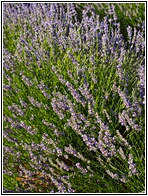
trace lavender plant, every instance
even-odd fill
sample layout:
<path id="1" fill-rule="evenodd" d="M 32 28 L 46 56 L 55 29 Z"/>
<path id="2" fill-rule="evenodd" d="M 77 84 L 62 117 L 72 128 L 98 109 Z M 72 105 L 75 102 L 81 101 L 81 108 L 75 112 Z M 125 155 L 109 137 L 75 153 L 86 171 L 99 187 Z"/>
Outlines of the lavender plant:
<path id="1" fill-rule="evenodd" d="M 125 40 L 127 41 L 127 29 L 128 25 L 129 25 L 134 28 L 134 26 L 137 30 L 141 27 L 140 26 L 144 20 L 145 16 L 144 11 L 145 13 L 145 5 L 143 2 L 137 3 L 130 2 L 126 3 L 119 3 L 115 2 L 117 3 L 109 3 L 109 5 L 113 5 L 114 6 L 114 10 L 117 16 L 117 21 L 120 22 L 121 26 L 121 28 L 120 29 L 123 35 Z M 78 13 L 78 17 L 81 21 L 82 11 L 86 5 L 87 8 L 88 4 L 95 12 L 95 13 L 99 14 L 100 18 L 103 19 L 110 10 L 108 6 L 108 3 L 91 3 L 87 4 L 83 3 L 81 3 L 77 5 L 79 6 L 75 6 Z M 91 15 L 91 11 L 87 14 Z"/>
<path id="2" fill-rule="evenodd" d="M 120 24 L 117 20 L 114 4 L 108 5 L 109 11 L 102 20 L 89 5 L 83 9 L 81 22 L 79 21 L 76 9 L 77 4 L 35 3 L 28 4 L 22 3 L 4 3 L 3 8 L 3 38 L 4 42 L 3 53 L 3 153 L 3 178 L 4 192 L 58 193 L 139 193 L 145 189 L 145 64 L 144 56 L 145 52 L 144 25 L 138 30 L 134 29 L 134 35 L 131 34 L 133 30 L 129 25 L 127 29 L 127 43 L 120 31 Z M 91 8 L 91 17 L 89 14 Z"/>

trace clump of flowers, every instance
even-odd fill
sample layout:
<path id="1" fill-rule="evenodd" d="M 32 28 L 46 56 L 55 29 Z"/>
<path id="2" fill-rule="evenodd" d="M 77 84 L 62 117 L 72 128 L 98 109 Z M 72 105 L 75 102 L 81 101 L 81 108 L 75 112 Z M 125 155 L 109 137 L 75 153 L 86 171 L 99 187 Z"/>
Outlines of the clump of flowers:
<path id="1" fill-rule="evenodd" d="M 129 25 L 127 29 L 128 34 L 126 42 L 120 31 L 121 24 L 117 22 L 117 18 L 114 5 L 110 5 L 105 17 L 102 21 L 90 5 L 86 6 L 82 13 L 82 18 L 78 21 L 78 14 L 76 10 L 77 4 L 70 3 L 66 4 L 46 3 L 5 3 L 3 7 L 4 38 L 3 57 L 3 101 L 4 105 L 3 128 L 3 152 L 4 192 L 19 192 L 72 193 L 131 193 L 142 192 L 145 187 L 145 143 L 145 62 L 144 58 L 145 52 L 145 30 L 142 22 L 141 30 L 132 29 Z M 10 176 L 14 183 L 10 188 Z"/>

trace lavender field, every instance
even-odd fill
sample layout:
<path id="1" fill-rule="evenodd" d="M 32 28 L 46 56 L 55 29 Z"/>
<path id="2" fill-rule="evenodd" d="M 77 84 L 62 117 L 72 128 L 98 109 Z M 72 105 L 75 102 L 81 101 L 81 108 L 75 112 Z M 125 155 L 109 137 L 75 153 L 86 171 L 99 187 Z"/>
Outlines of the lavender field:
<path id="1" fill-rule="evenodd" d="M 139 3 L 86 3 L 82 4 L 78 3 L 3 3 L 3 193 L 142 193 L 145 189 L 145 12 L 145 3 Z"/>

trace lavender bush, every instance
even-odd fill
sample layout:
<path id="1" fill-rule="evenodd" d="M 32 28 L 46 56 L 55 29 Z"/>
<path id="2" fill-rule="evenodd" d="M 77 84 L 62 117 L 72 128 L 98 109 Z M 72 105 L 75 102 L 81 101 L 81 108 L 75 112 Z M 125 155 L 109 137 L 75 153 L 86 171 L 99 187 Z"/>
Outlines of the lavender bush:
<path id="1" fill-rule="evenodd" d="M 34 3 L 30 4 L 20 3 L 4 3 L 3 8 L 3 105 L 3 179 L 4 192 L 15 192 L 19 193 L 26 192 L 35 193 L 40 192 L 51 193 L 141 193 L 145 188 L 145 66 L 145 37 L 144 20 L 139 30 L 128 25 L 127 43 L 120 31 L 120 24 L 117 20 L 114 5 L 108 5 L 108 12 L 102 21 L 89 4 L 83 9 L 81 21 L 78 20 L 78 14 L 76 10 L 78 4 Z M 91 16 L 87 15 L 91 10 Z"/>
<path id="2" fill-rule="evenodd" d="M 99 14 L 99 15 L 101 19 L 108 14 L 109 8 L 108 4 L 109 5 L 114 6 L 115 12 L 117 16 L 117 21 L 120 22 L 121 26 L 120 28 L 121 32 L 123 35 L 125 40 L 127 41 L 127 26 L 129 25 L 134 28 L 134 26 L 137 30 L 139 29 L 141 25 L 140 24 L 144 21 L 145 17 L 145 5 L 143 2 L 137 3 L 127 2 L 129 3 L 119 3 L 115 2 L 117 3 L 89 3 L 89 5 L 95 12 L 95 13 Z M 78 13 L 78 18 L 81 18 L 78 20 L 81 20 L 82 11 L 87 4 L 83 3 L 81 3 L 76 6 L 76 9 Z M 87 14 L 91 15 L 91 11 Z"/>

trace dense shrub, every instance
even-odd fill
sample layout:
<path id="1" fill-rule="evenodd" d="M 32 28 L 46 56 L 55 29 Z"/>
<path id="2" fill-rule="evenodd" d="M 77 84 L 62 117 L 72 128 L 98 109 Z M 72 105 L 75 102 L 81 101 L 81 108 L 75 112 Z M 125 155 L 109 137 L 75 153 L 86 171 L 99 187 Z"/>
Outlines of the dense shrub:
<path id="1" fill-rule="evenodd" d="M 57 192 L 92 193 L 134 193 L 142 192 L 145 188 L 145 63 L 145 39 L 144 19 L 139 29 L 128 26 L 126 41 L 121 31 L 114 4 L 108 4 L 108 10 L 101 19 L 91 5 L 83 6 L 82 15 L 78 12 L 80 4 L 64 4 L 34 3 L 30 4 L 20 3 L 4 3 L 3 8 L 3 89 L 3 160 L 4 192 L 38 192 L 53 193 Z M 96 4 L 97 9 L 101 4 Z"/>

